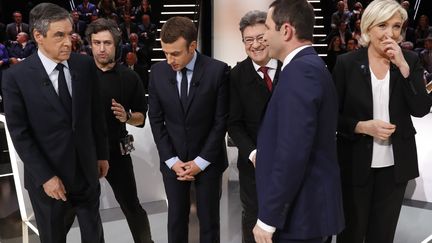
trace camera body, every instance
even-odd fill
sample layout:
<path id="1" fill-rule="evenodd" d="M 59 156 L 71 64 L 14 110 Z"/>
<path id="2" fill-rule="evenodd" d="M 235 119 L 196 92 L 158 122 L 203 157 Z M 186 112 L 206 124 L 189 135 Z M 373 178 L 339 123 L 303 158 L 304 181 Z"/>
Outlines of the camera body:
<path id="1" fill-rule="evenodd" d="M 127 134 L 126 136 L 120 139 L 120 144 L 119 142 L 121 154 L 123 155 L 127 155 L 131 153 L 131 152 L 135 150 L 135 148 L 133 144 L 134 140 L 134 138 L 132 134 Z"/>

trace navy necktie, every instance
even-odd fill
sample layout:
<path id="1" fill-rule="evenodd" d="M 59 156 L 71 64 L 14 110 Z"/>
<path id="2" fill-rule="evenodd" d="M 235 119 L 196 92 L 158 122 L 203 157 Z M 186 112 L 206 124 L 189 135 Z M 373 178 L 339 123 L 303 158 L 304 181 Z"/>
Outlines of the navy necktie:
<path id="1" fill-rule="evenodd" d="M 182 72 L 181 86 L 180 91 L 180 95 L 181 101 L 184 111 L 186 111 L 188 99 L 188 85 L 187 72 L 187 68 L 183 68 L 181 72 Z"/>
<path id="2" fill-rule="evenodd" d="M 56 66 L 56 68 L 59 72 L 58 79 L 58 94 L 61 101 L 68 114 L 72 115 L 72 99 L 69 92 L 64 72 L 64 65 L 60 63 Z"/>

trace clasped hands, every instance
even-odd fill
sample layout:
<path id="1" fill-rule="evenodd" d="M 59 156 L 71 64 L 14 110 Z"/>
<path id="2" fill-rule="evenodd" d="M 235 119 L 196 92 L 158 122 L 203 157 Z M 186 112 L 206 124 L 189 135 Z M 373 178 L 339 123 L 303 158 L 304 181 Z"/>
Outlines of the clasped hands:
<path id="1" fill-rule="evenodd" d="M 194 160 L 189 161 L 187 162 L 183 162 L 179 160 L 170 168 L 175 172 L 177 176 L 177 180 L 184 181 L 194 181 L 195 179 L 195 175 L 196 175 L 201 172 L 201 170 L 197 165 Z"/>

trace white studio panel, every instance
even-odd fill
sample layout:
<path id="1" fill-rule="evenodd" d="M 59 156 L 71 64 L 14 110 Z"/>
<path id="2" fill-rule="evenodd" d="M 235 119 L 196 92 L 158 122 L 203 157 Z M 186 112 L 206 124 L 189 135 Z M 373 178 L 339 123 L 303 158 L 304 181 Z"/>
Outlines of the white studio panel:
<path id="1" fill-rule="evenodd" d="M 141 203 L 163 200 L 167 199 L 166 198 L 161 175 L 159 168 L 159 158 L 148 121 L 147 120 L 144 128 L 137 128 L 132 126 L 128 126 L 128 131 L 134 135 L 135 143 L 134 143 L 136 150 L 132 152 L 132 157 L 136 180 L 138 195 Z M 34 224 L 33 226 L 34 218 L 33 211 L 27 191 L 24 187 L 23 164 L 15 150 L 8 131 L 4 115 L 0 113 L 0 121 L 5 124 L 6 135 L 15 184 L 21 217 L 23 222 L 27 224 L 33 231 L 38 232 Z M 101 185 L 100 209 L 104 209 L 118 206 L 108 182 L 102 178 Z"/>
<path id="2" fill-rule="evenodd" d="M 258 1 L 236 0 L 218 0 L 213 2 L 213 44 L 213 56 L 214 58 L 225 62 L 233 68 L 237 62 L 243 60 L 246 56 L 239 27 L 239 21 L 246 13 L 252 10 L 268 11 L 268 7 L 272 1 L 270 0 Z"/>
<path id="3" fill-rule="evenodd" d="M 147 116 L 144 128 L 138 128 L 133 126 L 127 125 L 127 129 L 134 137 L 134 142 L 135 150 L 131 154 L 133 163 L 138 194 L 141 203 L 154 201 L 165 200 L 166 197 L 161 174 L 159 168 L 160 163 L 158 154 L 151 130 L 149 121 Z M 108 208 L 119 207 L 109 184 L 105 179 L 101 179 L 101 195 L 100 199 L 101 204 L 99 208 L 104 209 Z"/>
<path id="4" fill-rule="evenodd" d="M 432 113 L 429 113 L 428 115 L 422 118 L 412 118 L 416 131 L 417 131 L 416 138 L 420 176 L 414 180 L 409 182 L 405 195 L 406 198 L 408 198 L 421 201 L 432 202 L 432 147 L 430 142 L 432 141 Z"/>

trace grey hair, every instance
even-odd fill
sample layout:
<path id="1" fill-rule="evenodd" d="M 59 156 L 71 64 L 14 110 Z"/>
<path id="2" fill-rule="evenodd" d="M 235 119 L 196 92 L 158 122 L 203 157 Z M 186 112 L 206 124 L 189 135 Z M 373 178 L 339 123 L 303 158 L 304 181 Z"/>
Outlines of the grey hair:
<path id="1" fill-rule="evenodd" d="M 257 24 L 265 24 L 267 13 L 263 11 L 255 10 L 254 10 L 246 13 L 241 19 L 239 23 L 239 28 L 242 34 L 242 37 L 244 31 L 247 27 L 256 25 Z"/>
<path id="2" fill-rule="evenodd" d="M 49 3 L 40 3 L 33 8 L 30 12 L 29 20 L 30 24 L 30 33 L 33 33 L 33 31 L 37 31 L 46 37 L 49 27 L 50 23 L 57 22 L 63 20 L 68 20 L 72 23 L 72 19 L 69 13 L 63 8 L 55 4 Z"/>

